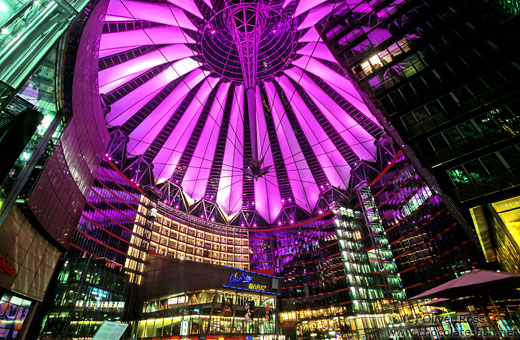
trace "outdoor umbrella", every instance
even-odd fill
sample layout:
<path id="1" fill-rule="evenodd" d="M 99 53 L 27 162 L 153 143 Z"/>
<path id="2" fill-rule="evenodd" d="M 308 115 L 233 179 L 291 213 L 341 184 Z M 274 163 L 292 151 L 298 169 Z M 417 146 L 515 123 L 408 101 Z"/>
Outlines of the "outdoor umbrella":
<path id="1" fill-rule="evenodd" d="M 503 280 L 505 280 L 520 276 L 520 273 L 498 272 L 487 270 L 474 269 L 470 272 L 431 289 L 409 299 L 411 300 L 425 298 L 459 298 L 468 295 L 476 295 L 483 299 L 487 295 L 491 304 L 498 315 L 498 312 L 493 300 L 487 290 L 489 289 L 491 284 L 496 288 L 497 284 L 508 282 Z M 485 307 L 481 303 L 481 308 L 488 322 L 497 334 L 500 334 L 494 323 L 492 323 Z"/>
<path id="2" fill-rule="evenodd" d="M 495 283 L 499 281 L 516 277 L 520 277 L 520 273 L 498 272 L 487 270 L 474 269 L 474 270 L 459 277 L 424 292 L 409 299 L 411 300 L 415 299 L 439 297 L 447 298 L 458 297 L 462 294 L 467 293 L 473 293 L 473 291 L 483 287 L 488 283 Z"/>

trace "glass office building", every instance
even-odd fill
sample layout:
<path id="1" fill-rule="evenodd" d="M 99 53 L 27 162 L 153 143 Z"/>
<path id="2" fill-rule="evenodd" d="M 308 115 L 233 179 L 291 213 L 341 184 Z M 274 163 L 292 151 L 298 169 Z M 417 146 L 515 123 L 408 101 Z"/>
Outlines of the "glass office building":
<path id="1" fill-rule="evenodd" d="M 91 339 L 104 320 L 128 324 L 123 339 L 292 340 L 392 338 L 417 336 L 416 321 L 434 308 L 410 298 L 476 268 L 519 272 L 520 265 L 518 210 L 519 108 L 517 78 L 520 66 L 515 50 L 518 41 L 520 4 L 514 0 L 443 1 L 425 0 L 162 0 L 22 1 L 0 0 L 0 227 L 0 339 L 35 338 Z M 488 322 L 483 327 L 515 328 L 495 308 L 497 327 Z M 453 325 L 434 323 L 424 326 L 436 329 L 470 327 L 454 317 Z"/>

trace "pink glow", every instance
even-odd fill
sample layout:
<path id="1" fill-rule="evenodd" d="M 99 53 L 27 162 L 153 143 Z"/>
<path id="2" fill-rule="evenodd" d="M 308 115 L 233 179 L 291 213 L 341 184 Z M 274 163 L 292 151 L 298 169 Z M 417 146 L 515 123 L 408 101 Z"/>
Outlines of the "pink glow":
<path id="1" fill-rule="evenodd" d="M 322 59 L 327 60 L 332 62 L 336 62 L 336 60 L 329 50 L 325 45 L 323 42 L 310 42 L 300 49 L 297 53 L 308 56 L 313 56 L 313 57 Z"/>
<path id="2" fill-rule="evenodd" d="M 286 164 L 286 168 L 290 183 L 293 193 L 296 198 L 296 203 L 306 211 L 311 212 L 317 201 L 319 195 L 319 191 L 317 187 L 314 183 L 314 179 L 301 149 L 295 135 L 278 95 L 275 96 L 275 87 L 270 83 L 266 83 L 266 91 L 268 95 L 270 104 L 273 100 L 275 105 L 271 104 L 272 110 L 272 114 L 275 126 L 280 126 L 276 131 L 284 159 Z M 286 96 L 290 96 L 293 92 L 287 93 L 286 91 Z"/>
<path id="3" fill-rule="evenodd" d="M 255 207 L 262 217 L 266 219 L 271 224 L 281 211 L 282 205 L 279 189 L 277 187 L 278 182 L 274 168 L 271 149 L 270 148 L 261 154 L 265 154 L 264 166 L 271 166 L 272 170 L 263 178 L 256 180 L 254 184 L 255 190 Z M 257 111 L 263 113 L 257 115 L 258 121 L 258 131 L 259 138 L 267 137 L 266 132 L 267 134 L 265 119 L 262 106 L 258 104 L 261 104 L 261 99 L 260 95 L 257 95 Z M 263 142 L 265 144 L 269 144 L 267 143 Z"/>
<path id="4" fill-rule="evenodd" d="M 220 86 L 218 90 L 216 99 L 213 103 L 210 113 L 198 142 L 184 179 L 183 183 L 183 187 L 188 194 L 195 199 L 199 199 L 203 198 L 208 182 L 220 128 L 223 112 L 221 109 L 221 103 L 225 102 L 227 92 L 230 85 L 228 82 Z"/>
<path id="5" fill-rule="evenodd" d="M 192 30 L 196 30 L 197 29 L 187 17 L 184 11 L 174 6 L 166 6 L 157 4 L 134 1 L 118 0 L 120 1 L 111 1 L 108 10 L 106 14 L 123 17 L 127 16 L 131 19 L 143 20 L 147 20 L 170 25 L 177 26 Z"/>
<path id="6" fill-rule="evenodd" d="M 320 6 L 311 10 L 307 15 L 302 23 L 298 26 L 297 30 L 302 30 L 306 28 L 312 27 L 325 16 L 328 15 L 333 7 L 337 6 L 337 4 L 328 4 L 330 5 L 326 5 Z"/>
<path id="7" fill-rule="evenodd" d="M 298 0 L 294 16 L 288 15 L 288 22 L 301 15 L 304 19 L 299 21 L 298 30 L 308 29 L 307 33 L 295 43 L 303 43 L 291 65 L 283 70 L 283 74 L 263 83 L 267 93 L 267 103 L 271 109 L 276 131 L 267 131 L 262 100 L 257 86 L 256 93 L 258 157 L 265 157 L 263 166 L 272 166 L 266 176 L 254 181 L 255 199 L 248 208 L 254 208 L 268 223 L 273 223 L 288 200 L 282 202 L 268 134 L 274 134 L 278 141 L 294 198 L 292 202 L 310 213 L 316 211 L 320 192 L 329 188 L 321 188 L 316 184 L 298 140 L 273 83 L 277 82 L 290 100 L 292 111 L 330 184 L 345 189 L 350 179 L 350 167 L 294 87 L 289 79 L 293 79 L 302 86 L 317 107 L 336 129 L 345 142 L 363 159 L 373 160 L 375 152 L 374 139 L 361 127 L 301 69 L 306 70 L 322 79 L 345 99 L 373 120 L 372 116 L 350 81 L 315 58 L 337 63 L 328 48 L 322 43 L 314 25 L 327 14 L 334 5 L 321 0 Z M 201 44 L 185 30 L 198 31 L 199 23 L 189 19 L 188 12 L 204 20 L 194 0 L 168 0 L 171 5 L 129 0 L 111 0 L 105 20 L 110 22 L 144 20 L 159 23 L 165 26 L 102 34 L 100 44 L 100 56 L 105 57 L 145 45 L 164 44 L 161 48 L 99 72 L 99 93 L 106 93 L 132 80 L 154 67 L 169 61 L 174 61 L 173 66 L 158 74 L 111 105 L 111 112 L 106 115 L 107 126 L 121 126 L 170 82 L 182 75 L 187 76 L 130 134 L 127 150 L 130 156 L 141 155 L 146 151 L 191 89 L 199 83 L 204 82 L 197 94 L 153 161 L 155 179 L 161 181 L 171 177 L 187 144 L 210 92 L 220 79 L 209 76 L 210 72 L 201 70 L 205 62 L 203 58 L 195 60 L 197 52 L 185 44 Z M 206 199 L 215 200 L 225 214 L 234 217 L 242 208 L 244 134 L 244 90 L 242 85 L 237 85 L 235 91 L 217 194 Z M 193 154 L 181 185 L 189 202 L 203 198 L 214 157 L 230 83 L 225 81 L 220 88 Z M 216 37 L 226 28 L 205 24 L 206 29 Z M 384 39 L 386 32 L 375 32 L 370 39 Z M 284 8 L 296 0 L 285 0 L 283 4 Z M 284 33 L 278 26 L 271 29 L 276 33 Z M 203 0 L 211 8 L 211 0 Z M 289 218 L 290 223 L 294 223 L 295 218 Z"/>
<path id="8" fill-rule="evenodd" d="M 194 43 L 195 41 L 188 36 L 182 33 L 181 29 L 177 27 L 170 26 L 166 27 L 158 27 L 132 31 L 112 33 L 103 34 L 101 39 L 100 46 L 101 49 L 126 47 L 139 47 L 143 45 L 158 44 Z"/>
<path id="9" fill-rule="evenodd" d="M 180 8 L 185 10 L 190 13 L 202 19 L 203 17 L 193 0 L 184 0 L 180 1 L 170 0 L 168 1 Z"/>
<path id="10" fill-rule="evenodd" d="M 327 0 L 300 0 L 296 9 L 295 12 L 294 16 L 296 17 L 311 9 L 316 7 L 321 4 L 325 2 Z"/>
<path id="11" fill-rule="evenodd" d="M 144 56 L 139 57 L 99 72 L 99 82 L 102 87 L 115 82 L 119 86 L 121 83 L 120 79 L 132 75 L 137 76 L 155 66 L 163 64 L 167 61 L 173 61 L 183 59 L 175 63 L 167 72 L 173 72 L 170 76 L 172 80 L 200 66 L 200 64 L 189 57 L 193 55 L 193 52 L 183 44 L 174 44 L 160 50 L 154 51 Z"/>
<path id="12" fill-rule="evenodd" d="M 301 98 L 296 92 L 291 102 L 291 106 L 296 114 L 299 123 L 306 135 L 311 145 L 313 145 L 313 149 L 327 177 L 335 186 L 344 188 L 346 185 L 346 181 L 349 177 L 341 176 L 337 169 L 348 168 L 348 165 L 318 122 Z M 280 83 L 286 88 L 288 93 L 292 93 L 294 88 L 286 76 L 280 78 Z"/>
<path id="13" fill-rule="evenodd" d="M 241 170 L 243 167 L 243 160 L 241 155 L 243 142 L 243 113 L 240 107 L 240 99 L 243 98 L 243 86 L 237 86 L 235 89 L 234 101 L 235 105 L 233 105 L 231 110 L 229 131 L 223 161 L 222 172 L 217 197 L 217 201 L 227 214 L 232 215 L 239 211 L 242 207 L 242 180 L 243 174 Z"/>
<path id="14" fill-rule="evenodd" d="M 302 42 L 316 42 L 321 40 L 321 38 L 319 35 L 319 34 L 314 27 L 313 27 L 309 29 L 309 31 L 302 37 L 301 37 L 299 41 Z"/>

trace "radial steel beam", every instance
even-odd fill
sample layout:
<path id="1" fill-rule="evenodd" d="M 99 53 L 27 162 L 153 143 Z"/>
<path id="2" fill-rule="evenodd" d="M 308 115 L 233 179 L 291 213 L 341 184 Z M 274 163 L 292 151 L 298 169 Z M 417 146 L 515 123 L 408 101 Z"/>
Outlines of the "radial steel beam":
<path id="1" fill-rule="evenodd" d="M 255 179 L 260 177 L 261 160 L 258 159 L 257 131 L 256 124 L 256 93 L 258 50 L 259 42 L 264 29 L 267 18 L 263 6 L 262 2 L 246 3 L 242 1 L 240 3 L 229 7 L 227 14 L 227 27 L 233 39 L 238 51 L 243 77 L 248 109 L 249 117 L 251 140 L 252 160 L 250 168 L 251 174 Z"/>

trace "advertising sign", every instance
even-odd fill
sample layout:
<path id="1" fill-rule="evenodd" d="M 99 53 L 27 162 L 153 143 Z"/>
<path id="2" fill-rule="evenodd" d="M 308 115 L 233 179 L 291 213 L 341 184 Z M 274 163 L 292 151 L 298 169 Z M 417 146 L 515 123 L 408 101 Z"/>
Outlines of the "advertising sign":
<path id="1" fill-rule="evenodd" d="M 229 275 L 228 281 L 222 285 L 225 287 L 238 289 L 259 292 L 264 292 L 270 294 L 277 294 L 277 284 L 278 278 L 268 275 L 260 274 L 252 272 L 231 268 L 235 270 Z"/>
<path id="2" fill-rule="evenodd" d="M 104 321 L 100 327 L 95 334 L 92 340 L 119 340 L 128 326 L 128 324 L 124 323 L 120 323 L 108 321 Z"/>

